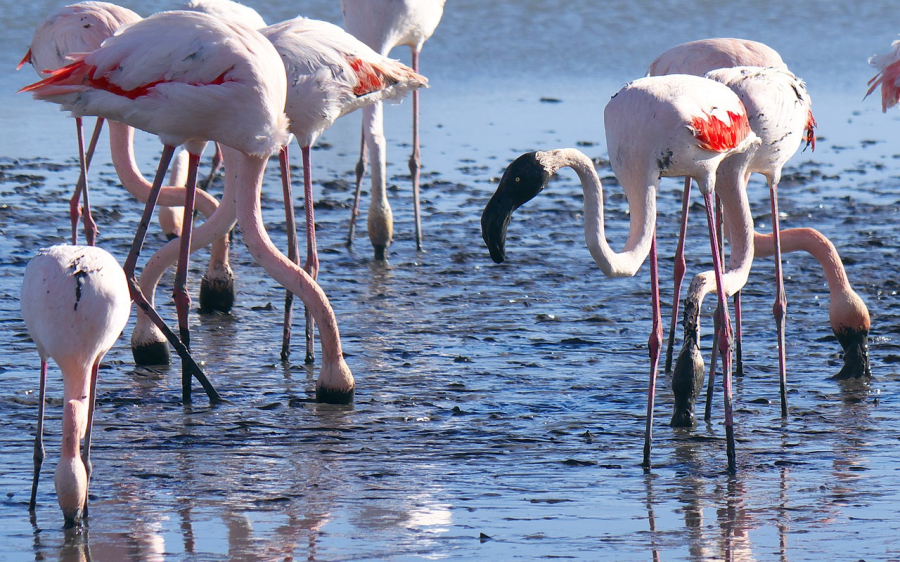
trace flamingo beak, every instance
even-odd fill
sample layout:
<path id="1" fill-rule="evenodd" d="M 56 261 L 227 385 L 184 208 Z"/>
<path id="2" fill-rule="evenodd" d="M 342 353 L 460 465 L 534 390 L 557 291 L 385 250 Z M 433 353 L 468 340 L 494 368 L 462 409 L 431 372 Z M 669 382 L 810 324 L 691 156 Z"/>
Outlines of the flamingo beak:
<path id="1" fill-rule="evenodd" d="M 507 229 L 512 217 L 513 207 L 509 201 L 504 201 L 502 197 L 497 197 L 501 192 L 497 191 L 484 209 L 481 220 L 483 239 L 490 252 L 491 258 L 497 264 L 505 262 L 505 241 Z"/>
<path id="2" fill-rule="evenodd" d="M 498 263 L 505 261 L 505 241 L 507 228 L 516 209 L 536 196 L 543 190 L 549 180 L 550 174 L 539 161 L 533 151 L 520 156 L 506 169 L 499 183 L 496 191 L 484 209 L 481 221 L 483 239 L 490 252 L 493 262 Z"/>
<path id="3" fill-rule="evenodd" d="M 868 330 L 864 328 L 858 329 L 849 328 L 835 334 L 843 350 L 844 365 L 838 374 L 832 378 L 841 380 L 854 379 L 872 376 L 869 364 L 868 341 Z"/>

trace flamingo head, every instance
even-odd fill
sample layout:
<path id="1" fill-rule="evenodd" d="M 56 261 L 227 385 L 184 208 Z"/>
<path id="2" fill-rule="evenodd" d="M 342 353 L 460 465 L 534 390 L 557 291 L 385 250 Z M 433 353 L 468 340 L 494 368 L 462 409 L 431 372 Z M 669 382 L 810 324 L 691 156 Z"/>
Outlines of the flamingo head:
<path id="1" fill-rule="evenodd" d="M 530 152 L 520 156 L 508 166 L 500 180 L 496 191 L 484 209 L 481 221 L 483 238 L 495 263 L 502 263 L 505 259 L 505 240 L 507 228 L 516 209 L 536 196 L 545 188 L 552 173 L 541 161 L 537 152 Z"/>
<path id="2" fill-rule="evenodd" d="M 869 364 L 868 339 L 868 327 L 858 329 L 848 328 L 834 332 L 843 350 L 844 365 L 834 378 L 842 380 L 855 379 L 872 376 Z"/>

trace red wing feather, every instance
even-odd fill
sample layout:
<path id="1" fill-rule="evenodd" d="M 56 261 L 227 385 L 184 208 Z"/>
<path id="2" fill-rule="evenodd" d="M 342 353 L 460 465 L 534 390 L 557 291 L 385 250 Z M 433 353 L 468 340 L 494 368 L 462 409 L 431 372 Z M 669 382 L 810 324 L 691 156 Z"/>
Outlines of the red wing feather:
<path id="1" fill-rule="evenodd" d="M 694 118 L 692 124 L 693 135 L 700 141 L 700 147 L 707 150 L 718 152 L 725 152 L 736 147 L 746 138 L 750 131 L 748 116 L 742 113 L 727 112 L 730 122 L 726 123 L 715 116 L 710 114 L 705 114 Z"/>

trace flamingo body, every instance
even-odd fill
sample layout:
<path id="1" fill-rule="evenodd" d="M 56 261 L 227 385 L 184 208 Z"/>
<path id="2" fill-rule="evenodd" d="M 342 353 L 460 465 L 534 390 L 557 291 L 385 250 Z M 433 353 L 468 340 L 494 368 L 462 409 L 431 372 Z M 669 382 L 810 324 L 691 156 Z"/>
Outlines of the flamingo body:
<path id="1" fill-rule="evenodd" d="M 648 70 L 648 76 L 658 76 L 674 74 L 686 74 L 701 76 L 712 70 L 740 66 L 772 67 L 787 70 L 787 66 L 777 51 L 760 42 L 733 38 L 711 38 L 684 43 L 669 49 L 652 62 Z"/>
<path id="2" fill-rule="evenodd" d="M 111 36 L 122 26 L 138 21 L 142 18 L 131 10 L 110 3 L 88 1 L 62 7 L 44 19 L 35 32 L 29 50 L 18 67 L 29 61 L 41 77 L 46 70 L 55 70 L 72 62 L 69 56 L 79 53 L 86 53 L 96 50 L 104 40 Z"/>
<path id="3" fill-rule="evenodd" d="M 260 29 L 268 25 L 258 12 L 252 8 L 231 0 L 190 0 L 181 5 L 183 10 L 202 12 L 223 20 L 244 25 L 253 29 Z"/>
<path id="4" fill-rule="evenodd" d="M 62 453 L 54 478 L 58 501 L 68 527 L 73 526 L 80 518 L 86 506 L 90 464 L 88 459 L 90 427 L 97 370 L 100 361 L 120 335 L 130 315 L 131 301 L 124 272 L 113 257 L 99 248 L 62 245 L 42 250 L 26 266 L 20 299 L 23 318 L 41 357 L 41 388 L 39 410 L 39 429 L 35 444 L 35 471 L 31 506 L 33 510 L 38 476 L 43 455 L 42 432 L 44 397 L 43 393 L 47 362 L 52 358 L 61 370 L 64 384 Z M 81 441 L 85 437 L 85 454 L 81 454 Z"/>

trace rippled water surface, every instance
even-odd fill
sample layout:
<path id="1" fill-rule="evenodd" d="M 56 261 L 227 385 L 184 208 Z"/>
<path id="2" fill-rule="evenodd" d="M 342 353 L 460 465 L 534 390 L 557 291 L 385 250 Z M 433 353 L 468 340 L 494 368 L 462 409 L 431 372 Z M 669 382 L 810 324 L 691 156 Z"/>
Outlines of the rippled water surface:
<path id="1" fill-rule="evenodd" d="M 228 404 L 210 408 L 199 390 L 191 407 L 180 403 L 179 369 L 134 369 L 128 342 L 131 325 L 103 362 L 95 428 L 90 522 L 78 532 L 64 532 L 51 480 L 59 449 L 61 381 L 51 369 L 44 464 L 35 520 L 28 515 L 39 361 L 20 317 L 18 295 L 24 266 L 40 247 L 64 241 L 68 233 L 67 200 L 77 176 L 72 123 L 52 107 L 13 92 L 36 78 L 30 67 L 14 72 L 36 25 L 58 3 L 0 1 L 0 124 L 0 337 L 5 344 L 0 376 L 0 559 L 121 560 L 339 560 L 488 559 L 745 560 L 900 559 L 900 480 L 896 462 L 900 425 L 897 396 L 900 318 L 896 266 L 900 163 L 897 110 L 882 116 L 877 98 L 863 101 L 869 55 L 886 50 L 897 31 L 893 3 L 878 1 L 856 6 L 811 2 L 607 2 L 603 10 L 565 1 L 489 2 L 449 0 L 444 20 L 424 50 L 421 67 L 433 86 L 422 95 L 425 253 L 415 253 L 406 163 L 409 146 L 410 104 L 386 107 L 390 194 L 396 222 L 389 263 L 374 262 L 363 228 L 351 252 L 344 248 L 360 118 L 346 117 L 323 136 L 313 158 L 322 283 L 337 312 L 345 351 L 359 388 L 354 406 L 316 405 L 314 399 L 315 368 L 304 367 L 299 337 L 289 366 L 279 362 L 282 291 L 252 261 L 237 233 L 231 250 L 240 298 L 231 316 L 192 316 L 193 349 Z M 767 42 L 808 82 L 820 128 L 817 150 L 796 155 L 785 172 L 780 201 L 783 227 L 814 226 L 829 236 L 844 256 L 849 278 L 872 312 L 872 381 L 844 384 L 829 379 L 842 365 L 828 322 L 828 291 L 817 263 L 807 255 L 786 255 L 790 416 L 782 421 L 778 401 L 771 260 L 758 260 L 744 293 L 745 377 L 735 380 L 738 474 L 727 474 L 720 390 L 712 419 L 691 431 L 667 427 L 672 401 L 668 378 L 660 377 L 652 472 L 639 467 L 645 419 L 650 311 L 647 266 L 631 279 L 604 279 L 583 241 L 581 189 L 573 173 L 561 173 L 541 196 L 518 211 L 509 231 L 507 264 L 493 265 L 481 241 L 479 216 L 507 162 L 525 150 L 576 145 L 597 160 L 606 185 L 608 237 L 619 248 L 627 235 L 627 204 L 605 161 L 602 109 L 610 95 L 670 45 L 708 36 L 740 36 Z M 90 175 L 102 246 L 123 261 L 141 208 L 119 185 L 103 143 Z M 671 267 L 680 208 L 680 180 L 662 182 L 659 223 L 662 301 L 671 300 Z M 277 244 L 285 244 L 277 165 L 270 163 L 263 195 L 267 222 Z M 695 218 L 689 231 L 690 272 L 710 268 L 705 225 Z M 758 229 L 771 228 L 766 186 L 755 178 L 749 195 Z M 271 22 L 296 16 L 294 3 L 249 1 Z M 338 1 L 309 0 L 302 13 L 340 23 Z M 160 147 L 154 137 L 138 137 L 139 162 L 149 174 Z M 158 292 L 162 315 L 174 322 L 170 275 Z M 708 357 L 713 299 L 707 299 L 702 344 Z M 153 1 L 124 3 L 144 14 L 175 5 Z M 144 257 L 165 241 L 154 225 Z M 201 278 L 205 251 L 193 261 L 193 281 Z"/>

